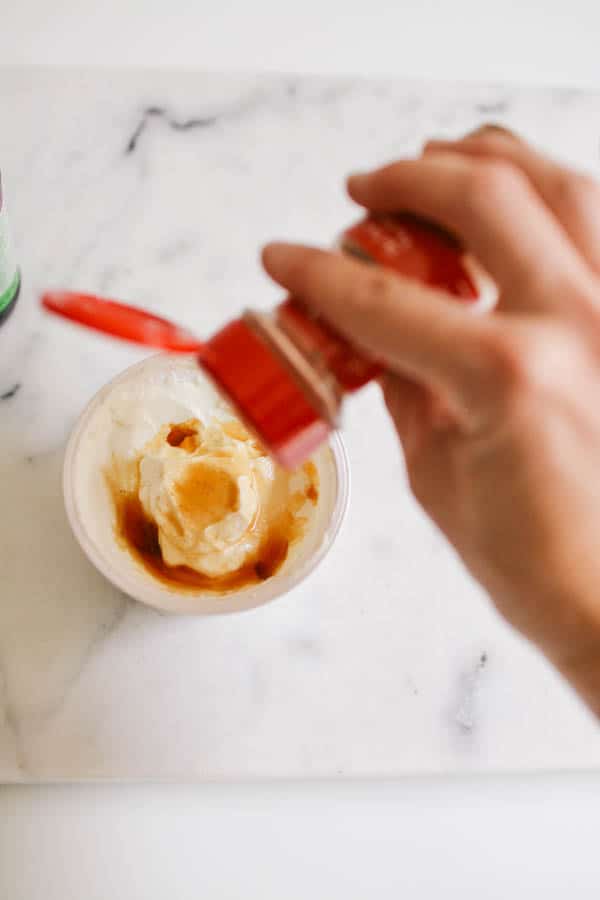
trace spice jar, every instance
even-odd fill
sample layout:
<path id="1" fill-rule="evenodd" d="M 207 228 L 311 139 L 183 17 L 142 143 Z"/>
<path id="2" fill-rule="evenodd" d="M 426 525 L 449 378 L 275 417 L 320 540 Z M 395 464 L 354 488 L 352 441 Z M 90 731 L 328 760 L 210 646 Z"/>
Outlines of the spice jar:
<path id="1" fill-rule="evenodd" d="M 284 466 L 293 467 L 307 458 L 338 424 L 343 397 L 357 390 L 382 372 L 378 362 L 363 356 L 321 318 L 317 318 L 293 298 L 288 298 L 269 315 L 250 311 L 227 325 L 204 344 L 199 353 L 199 362 L 277 460 Z M 368 262 L 383 266 L 405 277 L 444 291 L 458 301 L 480 307 L 494 305 L 497 291 L 489 276 L 453 236 L 436 226 L 410 215 L 394 216 L 371 215 L 344 232 L 340 240 L 340 250 Z"/>

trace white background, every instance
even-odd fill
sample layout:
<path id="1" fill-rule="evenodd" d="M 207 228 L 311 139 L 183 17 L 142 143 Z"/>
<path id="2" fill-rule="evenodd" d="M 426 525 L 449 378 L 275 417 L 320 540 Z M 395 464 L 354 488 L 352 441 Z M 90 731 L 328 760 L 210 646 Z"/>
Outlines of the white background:
<path id="1" fill-rule="evenodd" d="M 0 896 L 9 900 L 94 900 L 102 898 L 261 898 L 418 898 L 597 897 L 600 872 L 600 776 L 563 775 L 529 778 L 430 780 L 369 784 L 188 785 L 7 788 L 0 793 Z M 274 2 L 155 0 L 0 0 L 0 60 L 6 63 L 169 65 L 219 69 L 266 69 L 279 71 L 377 74 L 572 84 L 600 88 L 600 4 L 595 0 L 524 0 L 511 10 L 507 2 L 416 0 L 409 2 Z M 0 112 L 0 160 L 5 140 Z"/>

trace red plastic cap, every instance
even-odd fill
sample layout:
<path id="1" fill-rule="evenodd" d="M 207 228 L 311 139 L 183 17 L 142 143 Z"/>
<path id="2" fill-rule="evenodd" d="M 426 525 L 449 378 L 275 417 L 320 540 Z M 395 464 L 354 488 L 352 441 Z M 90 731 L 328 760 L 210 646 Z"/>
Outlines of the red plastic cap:
<path id="1" fill-rule="evenodd" d="M 328 423 L 321 418 L 274 350 L 245 321 L 238 319 L 225 326 L 204 345 L 198 357 L 201 365 L 210 375 L 246 423 L 255 433 L 278 463 L 288 468 L 293 468 L 302 462 L 323 442 L 330 430 Z"/>
<path id="2" fill-rule="evenodd" d="M 46 292 L 41 299 L 42 305 L 50 312 L 100 332 L 139 344 L 173 352 L 191 353 L 196 352 L 202 347 L 202 343 L 190 332 L 167 320 L 142 309 L 94 296 L 70 292 Z"/>

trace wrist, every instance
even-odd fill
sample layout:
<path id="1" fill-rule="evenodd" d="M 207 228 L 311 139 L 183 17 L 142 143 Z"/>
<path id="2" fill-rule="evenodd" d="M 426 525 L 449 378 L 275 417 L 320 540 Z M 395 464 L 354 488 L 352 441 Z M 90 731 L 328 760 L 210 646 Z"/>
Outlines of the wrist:
<path id="1" fill-rule="evenodd" d="M 498 603 L 499 607 L 516 629 L 534 643 L 569 682 L 594 713 L 600 718 L 600 601 L 588 591 L 571 590 L 550 590 L 547 584 L 537 591 L 528 590 L 517 596 L 512 595 L 510 605 Z"/>
<path id="2" fill-rule="evenodd" d="M 564 655 L 559 660 L 552 660 L 556 665 L 558 669 L 588 706 L 595 715 L 600 719 L 600 634 L 595 646 L 590 645 L 585 649 L 579 649 L 570 654 Z"/>

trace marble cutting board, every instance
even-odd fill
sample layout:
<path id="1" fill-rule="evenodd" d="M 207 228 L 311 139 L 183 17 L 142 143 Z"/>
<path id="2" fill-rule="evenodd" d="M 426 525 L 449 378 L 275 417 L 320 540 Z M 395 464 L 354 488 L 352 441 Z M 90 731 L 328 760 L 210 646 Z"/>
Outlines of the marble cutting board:
<path id="1" fill-rule="evenodd" d="M 249 777 L 366 776 L 594 767 L 600 760 L 600 735 L 594 721 L 538 655 L 504 626 L 443 541 L 416 507 L 407 490 L 401 459 L 375 389 L 366 390 L 347 410 L 345 432 L 353 474 L 352 507 L 332 554 L 305 584 L 274 605 L 237 617 L 186 619 L 163 616 L 130 601 L 100 577 L 84 558 L 69 532 L 62 506 L 60 472 L 65 439 L 83 405 L 106 380 L 142 355 L 139 351 L 43 318 L 35 304 L 42 288 L 68 286 L 127 298 L 208 333 L 247 304 L 267 308 L 279 295 L 260 272 L 256 250 L 271 237 L 329 242 L 355 214 L 341 187 L 344 173 L 417 150 L 425 135 L 456 135 L 490 118 L 518 129 L 561 157 L 597 173 L 600 97 L 570 90 L 254 76 L 227 77 L 190 72 L 0 69 L 0 162 L 24 275 L 24 289 L 17 313 L 0 332 L 0 772 L 3 781 L 100 778 L 172 778 L 233 779 Z"/>

